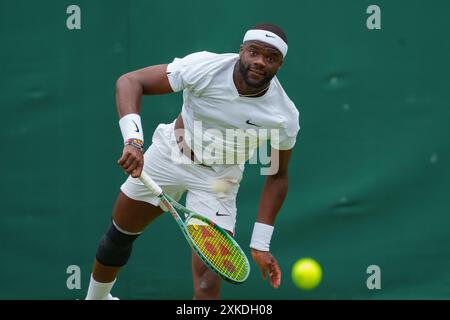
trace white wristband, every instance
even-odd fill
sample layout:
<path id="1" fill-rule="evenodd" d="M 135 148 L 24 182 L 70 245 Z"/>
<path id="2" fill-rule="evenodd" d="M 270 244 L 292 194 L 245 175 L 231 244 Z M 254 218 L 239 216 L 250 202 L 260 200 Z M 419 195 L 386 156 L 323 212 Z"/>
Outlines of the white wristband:
<path id="1" fill-rule="evenodd" d="M 124 142 L 128 140 L 129 139 L 138 139 L 142 141 L 143 142 L 144 141 L 140 115 L 132 113 L 133 114 L 128 114 L 123 117 L 119 120 L 119 124 L 124 141 Z"/>
<path id="2" fill-rule="evenodd" d="M 253 232 L 250 245 L 251 248 L 261 251 L 269 251 L 270 249 L 270 243 L 274 228 L 272 225 L 263 224 L 263 223 L 256 222 L 254 226 Z"/>

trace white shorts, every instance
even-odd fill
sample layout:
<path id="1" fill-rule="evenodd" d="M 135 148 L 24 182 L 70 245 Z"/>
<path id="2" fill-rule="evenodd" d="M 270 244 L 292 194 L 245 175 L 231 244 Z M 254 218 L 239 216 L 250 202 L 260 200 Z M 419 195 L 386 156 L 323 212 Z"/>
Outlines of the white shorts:
<path id="1" fill-rule="evenodd" d="M 154 132 L 151 145 L 144 154 L 144 171 L 170 196 L 178 201 L 186 190 L 186 207 L 210 219 L 223 228 L 234 233 L 235 229 L 237 211 L 236 206 L 236 197 L 243 174 L 243 168 L 238 165 L 219 166 L 209 167 L 193 163 L 190 159 L 186 161 L 187 157 L 183 155 L 185 161 L 181 163 L 172 157 L 173 154 L 180 154 L 175 138 L 174 123 L 168 124 L 160 124 Z M 144 186 L 139 179 L 129 176 L 121 187 L 121 191 L 131 199 L 147 202 L 155 206 L 159 205 L 159 199 Z M 217 192 L 213 187 L 216 180 L 227 181 L 228 185 L 225 192 Z"/>

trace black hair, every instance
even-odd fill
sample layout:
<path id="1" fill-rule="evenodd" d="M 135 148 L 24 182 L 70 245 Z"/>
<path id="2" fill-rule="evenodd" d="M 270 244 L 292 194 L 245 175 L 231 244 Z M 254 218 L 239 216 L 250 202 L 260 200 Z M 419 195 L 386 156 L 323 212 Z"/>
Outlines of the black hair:
<path id="1" fill-rule="evenodd" d="M 261 23 L 252 27 L 251 29 L 263 30 L 272 32 L 279 36 L 280 38 L 284 40 L 287 45 L 288 43 L 287 37 L 284 31 L 278 26 L 273 24 L 267 23 Z"/>

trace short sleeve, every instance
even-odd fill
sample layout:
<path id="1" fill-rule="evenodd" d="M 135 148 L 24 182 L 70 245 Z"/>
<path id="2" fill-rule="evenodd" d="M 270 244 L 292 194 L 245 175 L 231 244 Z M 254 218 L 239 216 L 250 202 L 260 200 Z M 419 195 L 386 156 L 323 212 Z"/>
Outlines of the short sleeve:
<path id="1" fill-rule="evenodd" d="M 279 129 L 271 133 L 271 147 L 278 150 L 288 150 L 293 148 L 296 142 L 297 136 L 300 129 L 299 120 L 299 113 L 295 106 L 293 108 L 295 109 L 291 116 L 285 121 Z"/>
<path id="2" fill-rule="evenodd" d="M 207 65 L 208 61 L 216 55 L 216 54 L 204 51 L 202 52 L 193 53 L 182 58 L 176 58 L 167 66 L 167 76 L 173 91 L 178 92 L 187 89 L 195 91 L 199 88 L 204 87 L 208 77 Z"/>

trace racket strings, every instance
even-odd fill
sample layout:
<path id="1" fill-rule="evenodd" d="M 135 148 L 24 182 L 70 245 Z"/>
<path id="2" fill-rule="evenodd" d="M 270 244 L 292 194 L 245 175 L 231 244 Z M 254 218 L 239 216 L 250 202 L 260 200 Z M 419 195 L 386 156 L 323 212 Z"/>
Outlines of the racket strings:
<path id="1" fill-rule="evenodd" d="M 233 248 L 227 244 L 227 239 L 220 234 L 216 238 L 212 238 L 205 240 L 204 239 L 200 232 L 196 232 L 194 236 L 197 245 L 208 260 L 222 272 L 231 277 L 238 279 L 242 277 L 241 273 L 244 271 L 245 264 L 239 252 L 233 252 Z"/>
<path id="2" fill-rule="evenodd" d="M 190 221 L 188 224 L 188 231 L 202 255 L 217 269 L 228 277 L 239 281 L 245 279 L 248 273 L 247 259 L 243 255 L 240 250 L 236 248 L 230 240 L 214 227 L 208 225 L 202 221 L 198 220 L 199 221 Z"/>

